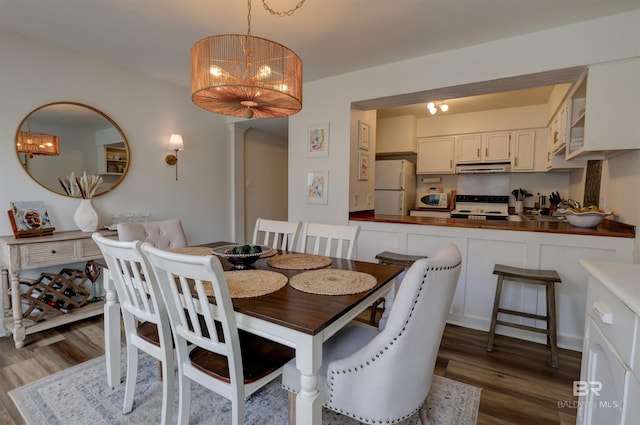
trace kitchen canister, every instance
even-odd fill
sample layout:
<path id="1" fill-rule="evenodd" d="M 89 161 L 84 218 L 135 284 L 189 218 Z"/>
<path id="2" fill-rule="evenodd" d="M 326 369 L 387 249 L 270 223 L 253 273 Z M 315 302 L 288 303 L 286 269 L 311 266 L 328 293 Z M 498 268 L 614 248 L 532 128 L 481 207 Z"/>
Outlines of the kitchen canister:
<path id="1" fill-rule="evenodd" d="M 515 213 L 518 214 L 523 214 L 524 210 L 524 205 L 523 201 L 515 201 Z"/>

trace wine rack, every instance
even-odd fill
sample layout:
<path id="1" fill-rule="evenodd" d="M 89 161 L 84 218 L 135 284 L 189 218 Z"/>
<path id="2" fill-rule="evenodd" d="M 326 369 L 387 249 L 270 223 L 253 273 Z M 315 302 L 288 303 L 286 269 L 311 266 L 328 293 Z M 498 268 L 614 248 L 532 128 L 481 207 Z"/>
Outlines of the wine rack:
<path id="1" fill-rule="evenodd" d="M 49 315 L 61 315 L 66 313 L 73 308 L 81 307 L 87 304 L 90 294 L 84 286 L 88 279 L 84 273 L 78 270 L 65 268 L 58 273 L 42 273 L 38 279 L 30 282 L 25 282 L 29 287 L 25 292 L 21 294 L 23 304 L 29 305 L 23 314 L 23 317 L 37 322 L 44 320 Z"/>

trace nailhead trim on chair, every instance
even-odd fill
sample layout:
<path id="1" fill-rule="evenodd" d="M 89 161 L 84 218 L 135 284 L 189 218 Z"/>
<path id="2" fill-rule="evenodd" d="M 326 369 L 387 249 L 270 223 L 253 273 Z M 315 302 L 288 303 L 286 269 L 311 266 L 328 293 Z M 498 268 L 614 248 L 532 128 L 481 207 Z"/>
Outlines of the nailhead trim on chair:
<path id="1" fill-rule="evenodd" d="M 388 350 L 389 345 L 393 345 L 393 341 L 395 341 L 404 334 L 407 324 L 408 324 L 419 298 L 427 277 L 429 271 L 437 271 L 450 270 L 457 267 L 461 264 L 460 262 L 452 266 L 431 268 L 427 269 L 413 303 L 414 305 L 411 309 L 410 313 L 399 334 L 392 339 L 386 347 L 369 360 L 374 363 L 378 357 Z M 400 418 L 392 419 L 373 420 L 373 423 L 384 424 L 391 424 L 403 421 L 413 416 L 422 406 L 426 400 L 410 413 Z M 327 407 L 333 410 L 330 405 L 333 401 L 334 383 L 335 376 L 331 376 L 329 385 L 330 389 L 329 394 L 329 402 L 325 401 L 323 404 Z M 344 415 L 360 421 L 368 422 L 372 421 L 368 418 L 363 418 L 345 411 L 341 409 L 337 409 L 338 412 Z M 351 369 L 336 371 L 332 371 L 331 374 L 351 373 Z M 358 365 L 361 370 L 370 365 L 369 361 L 366 361 L 365 364 Z M 359 370 L 357 366 L 354 370 L 355 371 Z"/>

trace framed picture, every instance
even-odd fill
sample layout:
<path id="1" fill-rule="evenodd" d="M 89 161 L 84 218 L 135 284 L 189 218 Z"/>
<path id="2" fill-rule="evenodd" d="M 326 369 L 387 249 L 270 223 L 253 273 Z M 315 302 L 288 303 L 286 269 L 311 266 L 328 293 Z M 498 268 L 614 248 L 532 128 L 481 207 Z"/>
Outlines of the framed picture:
<path id="1" fill-rule="evenodd" d="M 307 157 L 328 157 L 329 141 L 329 122 L 312 125 L 308 127 L 307 153 Z"/>
<path id="2" fill-rule="evenodd" d="M 307 179 L 306 188 L 307 192 L 306 199 L 306 203 L 317 204 L 328 204 L 328 170 L 315 170 L 307 172 Z"/>
<path id="3" fill-rule="evenodd" d="M 14 201 L 10 202 L 10 210 L 8 210 L 8 215 L 15 238 L 19 238 L 37 236 L 52 234 L 55 229 L 50 220 L 44 201 Z"/>
<path id="4" fill-rule="evenodd" d="M 368 180 L 369 176 L 369 154 L 362 152 L 358 152 L 358 180 L 364 181 Z"/>
<path id="5" fill-rule="evenodd" d="M 358 129 L 358 148 L 365 150 L 369 150 L 370 127 L 369 124 L 365 123 L 361 121 L 358 121 L 359 126 Z"/>

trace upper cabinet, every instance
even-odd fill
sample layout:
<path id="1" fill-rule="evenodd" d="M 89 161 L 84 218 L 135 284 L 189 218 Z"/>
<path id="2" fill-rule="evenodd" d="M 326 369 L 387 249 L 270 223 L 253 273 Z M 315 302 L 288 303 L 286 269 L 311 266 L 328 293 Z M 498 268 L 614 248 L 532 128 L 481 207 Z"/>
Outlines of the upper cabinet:
<path id="1" fill-rule="evenodd" d="M 544 171 L 565 171 L 577 168 L 584 168 L 586 165 L 586 161 L 577 159 L 567 160 L 565 154 L 567 142 L 570 138 L 571 122 L 570 112 L 572 109 L 573 102 L 571 98 L 567 98 L 560 106 L 550 123 L 548 129 L 548 141 Z M 576 135 L 574 129 L 574 136 Z"/>
<path id="2" fill-rule="evenodd" d="M 480 133 L 463 135 L 457 136 L 456 143 L 456 163 L 462 163 L 491 162 L 502 162 L 510 160 L 510 139 L 508 130 L 503 132 Z"/>
<path id="3" fill-rule="evenodd" d="M 512 163 L 512 171 L 525 172 L 530 171 L 534 171 L 535 159 L 534 153 L 535 151 L 535 130 L 522 130 L 513 132 L 514 140 L 514 145 Z"/>
<path id="4" fill-rule="evenodd" d="M 640 85 L 637 81 L 640 70 L 640 57 L 621 61 L 592 65 L 575 85 L 570 94 L 569 133 L 566 150 L 566 159 L 604 159 L 634 149 L 640 149 L 640 127 L 637 123 L 640 106 Z"/>
<path id="5" fill-rule="evenodd" d="M 551 122 L 550 127 L 549 149 L 552 154 L 556 154 L 560 152 L 564 152 L 566 145 L 566 141 L 568 138 L 567 112 L 569 109 L 569 103 L 571 102 L 568 98 L 560 107 Z"/>
<path id="6" fill-rule="evenodd" d="M 401 155 L 402 154 L 414 154 L 417 152 L 416 139 L 416 117 L 412 115 L 406 116 L 383 118 L 378 119 L 376 125 L 376 154 L 388 155 L 393 154 Z"/>
<path id="7" fill-rule="evenodd" d="M 451 136 L 444 136 L 440 137 L 434 137 L 418 138 L 417 143 L 418 152 L 417 153 L 417 165 L 416 170 L 417 174 L 453 174 L 455 169 L 454 164 L 455 137 Z"/>

